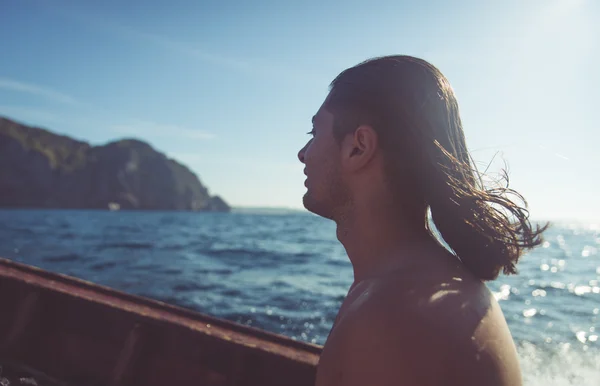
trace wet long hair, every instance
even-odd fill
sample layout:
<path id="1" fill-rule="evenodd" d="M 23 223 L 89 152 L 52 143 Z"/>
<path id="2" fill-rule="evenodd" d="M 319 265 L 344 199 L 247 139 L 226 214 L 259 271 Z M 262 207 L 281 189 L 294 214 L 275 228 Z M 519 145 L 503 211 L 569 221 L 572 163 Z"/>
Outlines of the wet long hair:
<path id="1" fill-rule="evenodd" d="M 408 56 L 387 56 L 368 60 L 344 71 L 331 84 L 331 92 L 326 106 L 334 115 L 334 135 L 340 144 L 345 136 L 364 124 L 370 125 L 378 133 L 380 146 L 386 161 L 386 175 L 390 188 L 397 196 L 402 215 L 422 225 L 434 236 L 427 217 L 428 210 L 434 224 L 443 239 L 469 271 L 482 280 L 494 280 L 502 270 L 506 274 L 516 274 L 516 266 L 521 254 L 543 242 L 541 235 L 549 224 L 532 226 L 524 197 L 509 187 L 507 173 L 497 186 L 487 187 L 468 152 L 455 94 L 448 81 L 438 69 L 424 60 Z"/>

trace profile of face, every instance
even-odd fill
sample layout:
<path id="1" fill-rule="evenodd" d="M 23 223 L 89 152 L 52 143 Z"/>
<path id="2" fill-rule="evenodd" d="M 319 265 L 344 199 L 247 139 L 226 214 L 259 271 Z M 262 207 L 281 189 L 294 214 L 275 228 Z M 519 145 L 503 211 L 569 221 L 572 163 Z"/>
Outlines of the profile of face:
<path id="1" fill-rule="evenodd" d="M 299 160 L 305 165 L 304 172 L 306 176 L 305 186 L 307 190 L 303 198 L 303 203 L 306 209 L 325 218 L 333 219 L 338 210 L 348 203 L 348 190 L 343 181 L 341 156 L 341 149 L 333 134 L 334 115 L 326 109 L 327 98 L 313 118 L 313 130 L 309 133 L 312 137 L 298 153 Z"/>

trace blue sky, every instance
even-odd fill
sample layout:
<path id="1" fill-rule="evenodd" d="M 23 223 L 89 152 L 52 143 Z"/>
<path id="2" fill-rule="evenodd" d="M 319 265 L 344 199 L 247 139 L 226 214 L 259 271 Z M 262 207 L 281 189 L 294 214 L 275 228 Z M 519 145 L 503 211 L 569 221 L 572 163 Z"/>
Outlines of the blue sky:
<path id="1" fill-rule="evenodd" d="M 304 190 L 302 168 L 295 155 L 308 138 L 312 116 L 326 95 L 330 81 L 344 69 L 370 57 L 388 54 L 410 54 L 429 60 L 448 77 L 458 95 L 468 146 L 483 169 L 497 153 L 508 163 L 512 186 L 527 197 L 533 217 L 600 220 L 600 167 L 598 106 L 600 102 L 600 3 L 593 0 L 428 1 L 264 1 L 260 2 L 224 1 L 60 1 L 4 0 L 0 6 L 0 114 L 97 144 L 125 137 L 138 137 L 190 167 L 211 190 L 237 206 L 301 207 Z M 497 156 L 489 171 L 498 172 L 502 164 Z"/>

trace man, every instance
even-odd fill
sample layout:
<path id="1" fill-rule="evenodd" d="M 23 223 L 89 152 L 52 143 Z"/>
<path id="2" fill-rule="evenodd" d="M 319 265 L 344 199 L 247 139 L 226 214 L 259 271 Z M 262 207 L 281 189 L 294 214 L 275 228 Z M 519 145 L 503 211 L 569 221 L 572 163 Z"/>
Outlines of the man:
<path id="1" fill-rule="evenodd" d="M 322 353 L 317 374 L 316 386 L 467 385 L 521 385 L 521 377 L 516 350 L 501 309 L 482 281 L 495 279 L 502 269 L 506 274 L 515 272 L 515 265 L 523 251 L 540 244 L 543 229 L 531 227 L 526 210 L 509 199 L 509 193 L 522 200 L 516 192 L 507 188 L 484 189 L 469 157 L 454 93 L 445 77 L 432 65 L 422 60 L 406 56 L 389 56 L 370 60 L 342 72 L 332 83 L 330 93 L 314 117 L 312 137 L 298 155 L 305 168 L 307 191 L 303 200 L 308 210 L 336 222 L 338 238 L 345 248 L 354 270 L 354 281 L 341 307 Z M 450 250 L 445 248 L 428 226 L 428 213 Z"/>

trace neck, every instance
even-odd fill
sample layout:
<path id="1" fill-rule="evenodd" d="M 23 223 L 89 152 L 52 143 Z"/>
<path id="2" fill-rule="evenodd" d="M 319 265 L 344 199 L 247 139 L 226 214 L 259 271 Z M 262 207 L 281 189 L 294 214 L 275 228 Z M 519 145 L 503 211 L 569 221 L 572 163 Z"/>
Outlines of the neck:
<path id="1" fill-rule="evenodd" d="M 356 205 L 341 216 L 336 219 L 338 239 L 343 245 L 353 266 L 355 284 L 369 278 L 374 277 L 391 269 L 398 269 L 415 262 L 414 257 L 409 251 L 435 244 L 425 227 L 424 218 L 421 224 L 411 223 L 383 200 L 368 200 L 371 204 L 367 206 Z"/>

